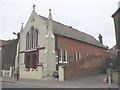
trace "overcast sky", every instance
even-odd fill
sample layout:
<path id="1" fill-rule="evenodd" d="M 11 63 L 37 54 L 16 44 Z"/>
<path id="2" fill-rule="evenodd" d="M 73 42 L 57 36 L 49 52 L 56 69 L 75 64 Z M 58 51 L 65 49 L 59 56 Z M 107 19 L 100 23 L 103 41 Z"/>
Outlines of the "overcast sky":
<path id="1" fill-rule="evenodd" d="M 98 36 L 100 33 L 103 37 L 103 42 L 105 46 L 107 46 L 106 45 L 110 47 L 114 46 L 116 42 L 115 37 L 115 33 L 113 17 L 112 19 L 111 15 L 117 10 L 118 6 L 118 1 L 120 0 L 0 0 L 0 39 L 6 40 L 16 38 L 16 36 L 11 33 L 14 32 L 18 32 L 20 31 L 21 23 L 24 23 L 24 27 L 27 22 L 28 19 L 31 14 L 33 7 L 32 7 L 34 3 L 36 6 L 36 12 L 40 15 L 47 17 L 48 17 L 48 9 L 52 8 L 52 12 L 53 20 L 60 22 L 66 25 L 71 26 L 76 29 L 84 32 L 93 36 L 98 40 Z"/>

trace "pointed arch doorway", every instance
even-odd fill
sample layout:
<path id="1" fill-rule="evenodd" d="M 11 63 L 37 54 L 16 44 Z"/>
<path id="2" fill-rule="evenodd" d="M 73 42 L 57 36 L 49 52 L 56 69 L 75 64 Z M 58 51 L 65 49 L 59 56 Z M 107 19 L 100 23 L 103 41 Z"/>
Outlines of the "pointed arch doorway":
<path id="1" fill-rule="evenodd" d="M 30 55 L 27 55 L 26 64 L 26 68 L 30 69 L 30 63 L 31 59 Z"/>
<path id="2" fill-rule="evenodd" d="M 38 58 L 36 54 L 33 54 L 32 57 L 32 68 L 37 68 L 37 58 Z"/>

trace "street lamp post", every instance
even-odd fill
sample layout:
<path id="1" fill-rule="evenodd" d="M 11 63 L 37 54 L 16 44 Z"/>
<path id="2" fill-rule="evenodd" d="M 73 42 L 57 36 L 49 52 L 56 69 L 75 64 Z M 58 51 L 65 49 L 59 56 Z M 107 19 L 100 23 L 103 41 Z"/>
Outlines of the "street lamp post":
<path id="1" fill-rule="evenodd" d="M 17 66 L 16 70 L 17 74 L 17 82 L 19 79 L 19 60 L 20 48 L 20 33 L 17 33 L 13 32 L 14 35 L 17 35 L 18 43 L 19 44 L 18 49 L 18 55 Z"/>

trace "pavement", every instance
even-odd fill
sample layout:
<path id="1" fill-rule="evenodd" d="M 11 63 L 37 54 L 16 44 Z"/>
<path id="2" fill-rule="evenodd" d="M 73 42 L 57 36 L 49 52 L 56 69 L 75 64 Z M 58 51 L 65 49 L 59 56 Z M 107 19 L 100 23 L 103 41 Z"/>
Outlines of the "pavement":
<path id="1" fill-rule="evenodd" d="M 105 83 L 104 84 L 103 79 L 106 78 L 106 75 L 104 74 L 98 74 L 100 75 L 96 75 L 87 77 L 80 78 L 69 80 L 67 80 L 63 82 L 59 82 L 58 79 L 50 78 L 45 78 L 44 80 L 40 80 L 26 79 L 19 79 L 19 81 L 16 81 L 16 79 L 8 78 L 3 77 L 2 80 L 2 82 L 15 83 L 15 84 L 28 85 L 36 87 L 51 88 L 118 88 L 118 84 L 116 83 L 110 83 L 112 84 Z"/>

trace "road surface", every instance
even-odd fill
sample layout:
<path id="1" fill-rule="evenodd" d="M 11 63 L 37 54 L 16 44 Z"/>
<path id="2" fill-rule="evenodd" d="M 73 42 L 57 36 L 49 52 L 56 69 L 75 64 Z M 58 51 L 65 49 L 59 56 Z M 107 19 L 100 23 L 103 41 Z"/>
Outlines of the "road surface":
<path id="1" fill-rule="evenodd" d="M 42 87 L 35 86 L 27 85 L 25 83 L 25 85 L 13 83 L 6 82 L 2 82 L 2 88 L 44 88 Z"/>

